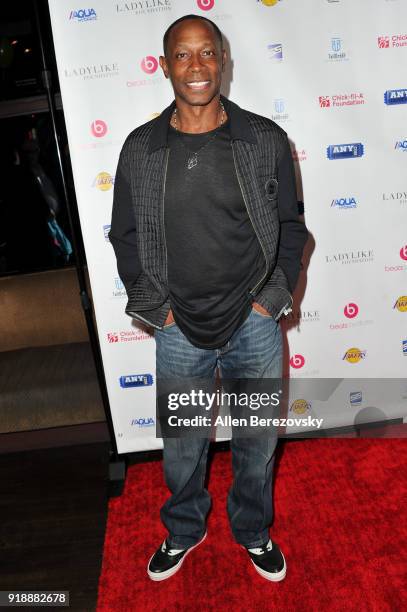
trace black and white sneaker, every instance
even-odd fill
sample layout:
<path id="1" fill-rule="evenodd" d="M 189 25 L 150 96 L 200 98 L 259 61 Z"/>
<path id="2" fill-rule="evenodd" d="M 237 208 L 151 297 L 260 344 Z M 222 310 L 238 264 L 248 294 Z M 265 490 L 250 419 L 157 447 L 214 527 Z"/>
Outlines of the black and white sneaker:
<path id="1" fill-rule="evenodd" d="M 256 548 L 246 549 L 257 572 L 263 577 L 271 581 L 280 581 L 284 579 L 286 575 L 286 564 L 284 556 L 277 544 L 270 539 L 268 543 L 260 547 Z"/>
<path id="2" fill-rule="evenodd" d="M 198 543 L 187 549 L 179 549 L 169 548 L 166 539 L 150 559 L 148 564 L 147 571 L 150 578 L 154 581 L 162 581 L 172 576 L 180 569 L 185 558 L 190 552 L 205 540 L 207 533 L 205 532 L 204 536 Z"/>

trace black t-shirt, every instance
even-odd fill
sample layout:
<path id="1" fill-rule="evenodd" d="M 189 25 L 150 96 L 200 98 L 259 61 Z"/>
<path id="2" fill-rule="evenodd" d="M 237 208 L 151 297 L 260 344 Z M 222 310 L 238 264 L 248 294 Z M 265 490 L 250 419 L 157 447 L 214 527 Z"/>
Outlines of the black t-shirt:
<path id="1" fill-rule="evenodd" d="M 249 314 L 253 298 L 248 294 L 265 270 L 264 256 L 247 211 L 236 174 L 230 137 L 229 120 L 224 125 L 212 131 L 200 134 L 180 133 L 170 126 L 168 137 L 170 151 L 166 179 L 164 206 L 170 304 L 176 323 L 194 346 L 209 349 L 218 348 L 224 345 Z M 198 163 L 188 170 L 187 163 L 196 151 Z"/>

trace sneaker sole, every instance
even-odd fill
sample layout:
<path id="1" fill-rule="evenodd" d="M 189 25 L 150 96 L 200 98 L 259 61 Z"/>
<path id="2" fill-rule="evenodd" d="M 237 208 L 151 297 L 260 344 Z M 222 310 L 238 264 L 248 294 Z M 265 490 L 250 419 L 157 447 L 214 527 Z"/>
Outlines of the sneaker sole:
<path id="1" fill-rule="evenodd" d="M 198 546 L 205 540 L 207 536 L 207 532 L 205 532 L 203 538 L 196 544 L 189 548 L 178 564 L 170 569 L 160 573 L 150 572 L 149 567 L 151 561 L 155 553 L 151 557 L 148 563 L 147 570 L 148 575 L 152 581 L 161 581 L 165 580 L 169 578 L 179 571 L 184 561 L 190 552 Z"/>
<path id="2" fill-rule="evenodd" d="M 259 567 L 254 563 L 252 559 L 251 560 L 254 567 L 257 572 L 264 578 L 268 580 L 273 582 L 277 582 L 281 581 L 285 578 L 287 569 L 286 564 L 286 562 L 283 553 L 281 553 L 283 557 L 284 563 L 284 565 L 283 569 L 279 572 L 273 573 L 267 572 Z"/>

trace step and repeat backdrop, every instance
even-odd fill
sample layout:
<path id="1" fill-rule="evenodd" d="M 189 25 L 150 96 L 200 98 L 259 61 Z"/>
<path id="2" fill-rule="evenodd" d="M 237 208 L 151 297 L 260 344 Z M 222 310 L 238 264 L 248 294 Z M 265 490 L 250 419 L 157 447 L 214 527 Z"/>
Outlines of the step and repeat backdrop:
<path id="1" fill-rule="evenodd" d="M 108 240 L 116 166 L 122 144 L 131 130 L 158 115 L 173 99 L 170 82 L 164 78 L 158 63 L 165 28 L 178 17 L 192 13 L 208 17 L 221 28 L 230 60 L 224 76 L 223 93 L 241 106 L 273 119 L 288 133 L 295 163 L 299 200 L 304 202 L 306 223 L 310 233 L 292 314 L 283 322 L 288 341 L 286 374 L 298 383 L 307 379 L 340 379 L 343 383 L 333 386 L 326 397 L 340 396 L 335 410 L 328 410 L 326 401 L 310 401 L 296 384 L 288 406 L 292 415 L 324 415 L 329 426 L 399 417 L 406 413 L 407 385 L 403 382 L 407 369 L 407 3 L 402 0 L 148 0 L 133 1 L 93 0 L 78 5 L 72 0 L 49 0 L 56 55 L 82 230 L 85 244 L 100 342 L 118 448 L 121 453 L 162 447 L 155 435 L 155 340 L 124 313 L 126 294 L 118 275 L 113 250 Z M 398 379 L 397 392 L 391 396 L 393 387 L 378 379 Z"/>

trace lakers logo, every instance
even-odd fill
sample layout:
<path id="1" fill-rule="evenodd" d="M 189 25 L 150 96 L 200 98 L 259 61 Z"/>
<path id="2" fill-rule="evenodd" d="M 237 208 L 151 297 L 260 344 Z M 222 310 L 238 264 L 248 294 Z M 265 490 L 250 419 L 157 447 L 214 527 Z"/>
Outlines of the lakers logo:
<path id="1" fill-rule="evenodd" d="M 277 4 L 279 0 L 261 0 L 264 5 L 269 6 L 273 6 Z"/>
<path id="2" fill-rule="evenodd" d="M 93 186 L 96 187 L 102 191 L 107 191 L 111 189 L 114 183 L 114 179 L 112 175 L 111 175 L 107 172 L 100 172 L 96 177 L 94 181 Z"/>
<path id="3" fill-rule="evenodd" d="M 299 414 L 304 414 L 310 407 L 310 405 L 306 400 L 302 399 L 296 399 L 291 405 L 290 410 L 296 414 L 301 415 Z"/>
<path id="4" fill-rule="evenodd" d="M 393 307 L 393 308 L 398 310 L 401 312 L 407 312 L 407 296 L 400 296 L 396 301 Z"/>
<path id="5" fill-rule="evenodd" d="M 346 351 L 346 352 L 342 360 L 346 360 L 350 363 L 356 363 L 365 358 L 366 354 L 366 351 L 362 351 L 358 348 L 351 348 Z"/>

